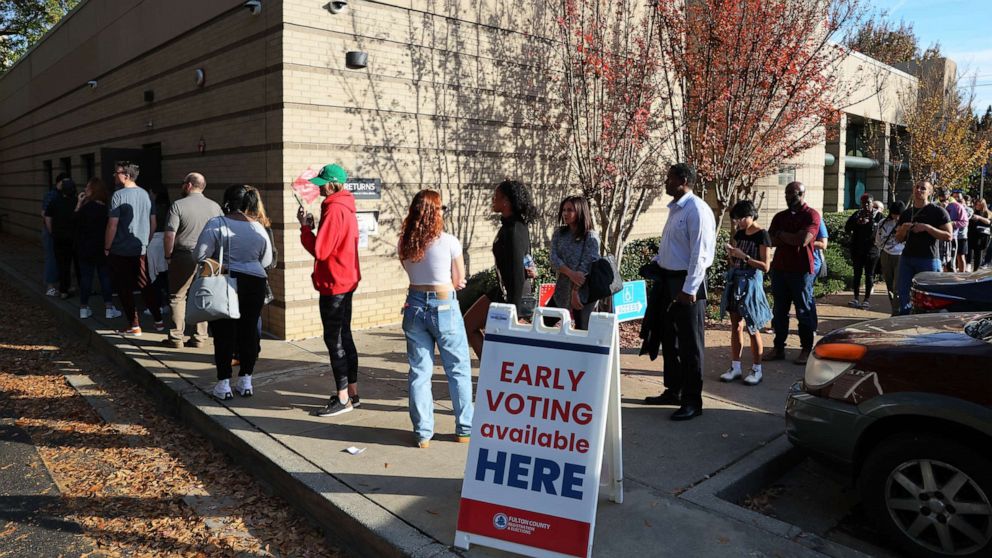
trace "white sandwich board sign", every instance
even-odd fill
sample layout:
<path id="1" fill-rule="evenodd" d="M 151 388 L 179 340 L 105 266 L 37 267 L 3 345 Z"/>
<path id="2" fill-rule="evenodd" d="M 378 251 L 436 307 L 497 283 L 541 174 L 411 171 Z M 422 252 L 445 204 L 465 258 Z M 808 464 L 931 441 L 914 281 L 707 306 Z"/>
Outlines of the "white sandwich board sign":
<path id="1" fill-rule="evenodd" d="M 533 325 L 518 325 L 514 305 L 494 304 L 490 307 L 481 362 L 471 440 L 461 497 L 455 546 L 466 549 L 473 543 L 538 557 L 591 555 L 602 471 L 612 500 L 622 502 L 622 470 L 620 428 L 618 331 L 615 314 L 592 313 L 588 332 L 574 331 L 568 326 L 544 328 L 542 316 L 568 317 L 561 309 L 537 308 Z M 603 470 L 604 451 L 607 465 Z"/>

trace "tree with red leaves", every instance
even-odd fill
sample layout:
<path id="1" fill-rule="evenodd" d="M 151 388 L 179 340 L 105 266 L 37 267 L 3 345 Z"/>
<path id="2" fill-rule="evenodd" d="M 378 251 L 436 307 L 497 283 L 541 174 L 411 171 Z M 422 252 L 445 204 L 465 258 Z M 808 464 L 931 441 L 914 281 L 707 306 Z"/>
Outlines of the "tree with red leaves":
<path id="1" fill-rule="evenodd" d="M 660 49 L 656 39 L 658 14 L 641 1 L 625 0 L 560 0 L 549 36 L 551 56 L 545 76 L 551 84 L 553 101 L 543 106 L 539 120 L 555 141 L 562 158 L 568 162 L 568 184 L 575 184 L 591 202 L 598 222 L 605 251 L 620 260 L 624 245 L 637 219 L 663 188 L 657 169 L 667 138 L 661 131 L 672 128 L 660 124 L 668 115 L 656 107 L 667 102 L 667 95 L 660 79 Z"/>
<path id="2" fill-rule="evenodd" d="M 726 211 L 739 200 L 755 198 L 755 181 L 779 171 L 792 158 L 824 141 L 826 125 L 835 122 L 842 104 L 848 104 L 855 84 L 841 75 L 840 63 L 849 53 L 839 45 L 840 36 L 857 27 L 865 15 L 859 0 L 688 0 L 683 2 L 657 2 L 659 47 L 663 52 L 663 76 L 677 100 L 663 108 L 669 113 L 665 121 L 678 126 L 674 138 L 676 158 L 693 164 L 699 173 L 701 194 L 712 187 L 718 225 Z"/>

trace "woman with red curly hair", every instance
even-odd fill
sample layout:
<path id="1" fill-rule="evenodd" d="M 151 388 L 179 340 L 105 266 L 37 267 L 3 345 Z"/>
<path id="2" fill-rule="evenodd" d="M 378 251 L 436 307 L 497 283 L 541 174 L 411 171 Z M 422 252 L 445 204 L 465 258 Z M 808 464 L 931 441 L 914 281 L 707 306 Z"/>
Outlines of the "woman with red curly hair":
<path id="1" fill-rule="evenodd" d="M 447 378 L 455 419 L 455 434 L 458 442 L 469 442 L 473 412 L 471 368 L 467 337 L 455 291 L 465 286 L 465 269 L 461 244 L 456 237 L 443 232 L 443 208 L 440 194 L 432 190 L 422 190 L 415 196 L 403 224 L 397 249 L 400 260 L 409 277 L 410 286 L 403 312 L 403 329 L 406 339 L 409 364 L 409 410 L 418 447 L 427 448 L 434 433 L 432 383 L 434 346 L 437 345 Z"/>

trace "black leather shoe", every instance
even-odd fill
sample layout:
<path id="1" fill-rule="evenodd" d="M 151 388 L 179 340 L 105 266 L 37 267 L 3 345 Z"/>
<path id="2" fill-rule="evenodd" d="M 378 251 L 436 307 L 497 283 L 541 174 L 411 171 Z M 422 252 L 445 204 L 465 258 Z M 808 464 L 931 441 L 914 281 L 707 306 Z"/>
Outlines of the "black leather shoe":
<path id="1" fill-rule="evenodd" d="M 762 358 L 763 361 L 768 361 L 785 360 L 785 350 L 772 349 L 765 354 Z"/>
<path id="2" fill-rule="evenodd" d="M 684 404 L 676 412 L 671 415 L 670 419 L 674 421 L 685 421 L 690 420 L 702 414 L 702 408 L 699 406 L 691 404 Z"/>
<path id="3" fill-rule="evenodd" d="M 666 405 L 677 406 L 681 405 L 681 400 L 679 395 L 672 390 L 667 390 L 659 396 L 650 396 L 645 398 L 643 403 L 646 405 Z"/>

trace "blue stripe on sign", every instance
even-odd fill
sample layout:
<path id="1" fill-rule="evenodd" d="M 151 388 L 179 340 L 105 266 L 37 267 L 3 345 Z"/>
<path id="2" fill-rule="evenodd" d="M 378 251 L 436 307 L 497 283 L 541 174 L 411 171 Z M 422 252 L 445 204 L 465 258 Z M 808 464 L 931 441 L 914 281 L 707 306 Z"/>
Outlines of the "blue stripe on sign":
<path id="1" fill-rule="evenodd" d="M 522 338 L 504 335 L 494 334 L 485 334 L 485 341 L 548 348 L 599 354 L 609 354 L 611 347 L 605 347 L 564 342 L 529 338 Z"/>

